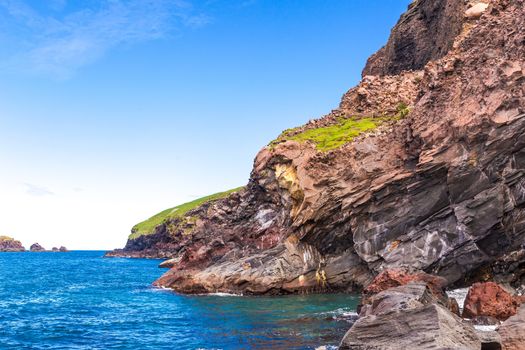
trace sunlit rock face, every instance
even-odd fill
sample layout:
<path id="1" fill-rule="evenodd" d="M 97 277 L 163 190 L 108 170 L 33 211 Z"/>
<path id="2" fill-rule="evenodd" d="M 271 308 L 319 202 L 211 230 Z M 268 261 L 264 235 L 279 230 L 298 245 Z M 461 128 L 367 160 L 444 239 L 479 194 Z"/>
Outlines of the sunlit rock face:
<path id="1" fill-rule="evenodd" d="M 0 234 L 0 252 L 21 252 L 25 251 L 25 249 L 20 241 L 19 241 L 7 236 L 1 236 Z"/>
<path id="2" fill-rule="evenodd" d="M 249 182 L 245 189 L 226 198 L 208 203 L 188 213 L 193 219 L 191 230 L 180 228 L 178 219 L 159 225 L 151 237 L 130 241 L 122 254 L 157 256 L 176 259 L 171 269 L 155 284 L 188 293 L 217 291 L 251 294 L 273 294 L 354 290 L 368 284 L 378 272 L 389 268 L 408 267 L 443 276 L 448 285 L 461 284 L 488 276 L 519 284 L 525 272 L 518 269 L 510 276 L 502 266 L 518 256 L 525 241 L 525 101 L 524 95 L 525 13 L 523 0 L 492 0 L 478 17 L 467 16 L 466 11 L 473 5 L 462 0 L 419 1 L 413 3 L 394 29 L 388 44 L 369 60 L 362 82 L 344 95 L 339 108 L 324 117 L 285 132 L 256 156 Z M 398 49 L 405 41 L 411 49 L 399 55 Z"/>

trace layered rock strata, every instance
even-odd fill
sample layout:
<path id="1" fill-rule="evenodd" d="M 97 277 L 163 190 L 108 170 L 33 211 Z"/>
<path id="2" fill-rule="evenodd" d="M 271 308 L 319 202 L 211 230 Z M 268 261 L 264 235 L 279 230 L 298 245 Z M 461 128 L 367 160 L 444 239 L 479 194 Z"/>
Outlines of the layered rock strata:
<path id="1" fill-rule="evenodd" d="M 370 302 L 361 312 L 358 319 L 344 337 L 339 348 L 343 350 L 361 350 L 372 349 L 376 350 L 399 349 L 412 349 L 416 350 L 437 349 L 480 350 L 482 343 L 474 328 L 452 313 L 430 292 L 425 283 L 417 282 L 411 282 L 405 285 L 388 289 L 379 293 L 371 298 Z"/>
<path id="2" fill-rule="evenodd" d="M 257 155 L 249 182 L 245 189 L 226 198 L 208 203 L 187 213 L 185 217 L 167 221 L 158 226 L 153 234 L 129 241 L 124 250 L 113 255 L 172 258 L 171 269 L 154 284 L 186 293 L 225 292 L 256 294 L 348 291 L 363 288 L 382 270 L 407 266 L 443 277 L 447 286 L 469 284 L 474 281 L 490 279 L 503 280 L 517 287 L 523 282 L 523 248 L 525 240 L 525 8 L 523 0 L 491 0 L 475 17 L 472 9 L 478 4 L 459 0 L 414 1 L 394 29 L 388 44 L 370 59 L 360 84 L 344 95 L 339 108 L 322 118 L 285 132 Z M 355 124 L 360 131 L 345 139 L 325 134 Z M 513 265 L 511 274 L 505 264 Z M 428 311 L 439 316 L 439 310 Z"/>

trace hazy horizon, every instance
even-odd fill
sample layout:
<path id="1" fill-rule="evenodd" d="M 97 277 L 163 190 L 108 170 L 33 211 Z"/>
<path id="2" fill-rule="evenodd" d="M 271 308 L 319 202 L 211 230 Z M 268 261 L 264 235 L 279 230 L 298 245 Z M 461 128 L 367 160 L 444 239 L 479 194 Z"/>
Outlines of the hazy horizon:
<path id="1" fill-rule="evenodd" d="M 342 94 L 357 83 L 367 58 L 385 43 L 392 27 L 411 0 L 373 1 L 276 1 L 254 0 L 224 1 L 220 0 L 186 1 L 150 0 L 111 1 L 91 0 L 82 3 L 60 0 L 46 2 L 14 0 L 0 0 L 0 17 L 2 24 L 0 59 L 0 161 L 8 166 L 0 176 L 0 233 L 20 240 L 27 248 L 36 241 L 46 248 L 63 245 L 73 250 L 104 250 L 122 247 L 133 225 L 163 210 L 199 197 L 244 185 L 248 180 L 253 160 L 258 151 L 283 130 L 322 116 L 337 107 Z"/>

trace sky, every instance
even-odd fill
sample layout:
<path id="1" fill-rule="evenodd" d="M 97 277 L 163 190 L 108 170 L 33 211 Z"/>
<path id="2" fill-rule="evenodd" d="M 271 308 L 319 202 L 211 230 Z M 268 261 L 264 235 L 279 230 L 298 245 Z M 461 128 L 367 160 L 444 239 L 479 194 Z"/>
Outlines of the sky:
<path id="1" fill-rule="evenodd" d="M 411 0 L 82 0 L 0 0 L 0 165 L 0 234 L 15 237 L 27 247 L 36 242 L 47 248 L 64 245 L 70 249 L 110 249 L 123 247 L 132 226 L 160 211 L 205 195 L 241 186 L 247 183 L 255 154 L 283 130 L 322 116 L 337 107 L 343 93 L 358 83 L 367 58 L 385 43 L 392 27 Z"/>

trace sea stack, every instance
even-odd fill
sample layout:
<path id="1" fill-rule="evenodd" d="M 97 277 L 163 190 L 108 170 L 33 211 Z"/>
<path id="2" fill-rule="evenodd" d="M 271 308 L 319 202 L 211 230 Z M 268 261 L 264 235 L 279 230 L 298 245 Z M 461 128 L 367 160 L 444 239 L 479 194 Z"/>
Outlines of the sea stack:
<path id="1" fill-rule="evenodd" d="M 39 243 L 35 243 L 30 246 L 30 251 L 33 252 L 42 252 L 46 251 L 44 247 L 42 247 Z"/>
<path id="2" fill-rule="evenodd" d="M 26 250 L 25 249 L 21 243 L 21 242 L 10 237 L 6 236 L 0 236 L 0 252 L 23 252 Z"/>

